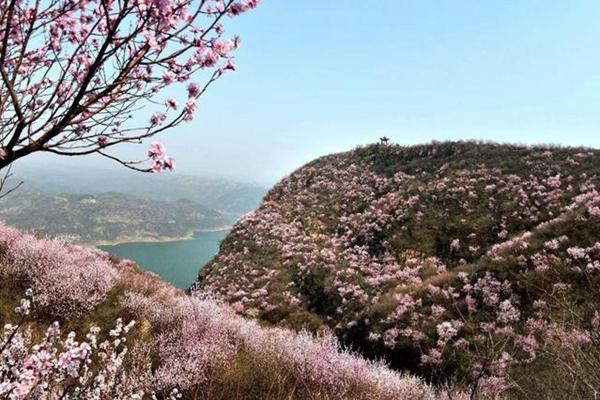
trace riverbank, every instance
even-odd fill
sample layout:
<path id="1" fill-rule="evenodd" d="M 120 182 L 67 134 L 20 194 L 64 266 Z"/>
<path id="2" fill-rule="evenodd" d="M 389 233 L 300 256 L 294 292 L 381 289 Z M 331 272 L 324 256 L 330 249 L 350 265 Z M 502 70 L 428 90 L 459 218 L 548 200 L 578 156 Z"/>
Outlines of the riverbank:
<path id="1" fill-rule="evenodd" d="M 115 246 L 123 244 L 144 243 L 165 243 L 189 240 L 193 239 L 196 234 L 227 231 L 231 229 L 233 225 L 224 225 L 215 227 L 192 231 L 183 236 L 173 237 L 168 237 L 164 236 L 158 237 L 120 237 L 114 240 L 106 241 L 99 241 L 89 245 L 96 247 L 103 246 Z"/>

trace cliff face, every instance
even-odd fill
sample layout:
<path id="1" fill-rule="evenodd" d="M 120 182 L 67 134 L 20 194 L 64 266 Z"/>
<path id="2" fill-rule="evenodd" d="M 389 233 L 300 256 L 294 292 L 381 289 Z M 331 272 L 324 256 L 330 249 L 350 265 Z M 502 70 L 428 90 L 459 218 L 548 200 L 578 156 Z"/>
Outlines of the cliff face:
<path id="1" fill-rule="evenodd" d="M 218 256 L 200 272 L 197 287 L 220 294 L 239 312 L 288 327 L 316 329 L 328 326 L 346 343 L 368 355 L 385 356 L 396 366 L 448 377 L 447 370 L 468 372 L 463 353 L 474 352 L 475 338 L 505 329 L 515 333 L 507 341 L 522 360 L 535 350 L 517 345 L 530 335 L 540 347 L 543 340 L 526 326 L 533 317 L 541 324 L 561 313 L 552 308 L 560 290 L 575 304 L 583 322 L 593 319 L 593 308 L 582 305 L 580 296 L 587 296 L 588 304 L 596 304 L 600 227 L 599 195 L 600 151 L 578 148 L 530 147 L 465 142 L 461 143 L 439 143 L 409 147 L 374 145 L 317 159 L 291 174 L 271 189 L 259 209 L 239 222 L 222 244 Z M 542 316 L 541 304 L 552 304 Z"/>

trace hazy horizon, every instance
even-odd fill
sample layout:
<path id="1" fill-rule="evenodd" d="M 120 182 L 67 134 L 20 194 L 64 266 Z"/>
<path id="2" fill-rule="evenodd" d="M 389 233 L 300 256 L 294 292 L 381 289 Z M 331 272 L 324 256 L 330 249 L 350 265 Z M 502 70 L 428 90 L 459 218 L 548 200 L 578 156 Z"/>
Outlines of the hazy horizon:
<path id="1" fill-rule="evenodd" d="M 119 176 L 154 175 L 150 173 L 144 173 L 127 169 L 121 166 L 101 158 L 85 157 L 74 157 L 68 158 L 47 154 L 39 154 L 38 157 L 33 157 L 18 161 L 14 166 L 12 182 L 16 183 L 21 174 L 31 177 L 43 171 L 46 173 L 63 174 L 68 171 L 72 174 L 79 174 L 83 175 L 91 173 L 95 176 L 99 174 L 115 174 Z M 371 142 L 360 144 L 346 148 L 319 154 L 305 160 L 285 172 L 281 167 L 275 170 L 282 171 L 280 175 L 266 178 L 260 175 L 260 171 L 250 171 L 246 174 L 229 174 L 225 172 L 211 172 L 207 170 L 187 168 L 179 168 L 156 175 L 161 180 L 167 179 L 170 175 L 195 177 L 203 179 L 254 185 L 268 189 L 280 180 L 311 161 L 317 158 L 336 153 L 350 151 L 358 147 L 379 142 L 379 136 Z M 441 141 L 474 141 L 491 142 L 503 144 L 529 146 L 551 146 L 599 148 L 600 145 L 571 144 L 567 143 L 523 142 L 496 141 L 491 139 L 469 138 L 459 138 L 455 139 L 446 139 Z M 439 141 L 438 139 L 431 139 L 422 142 L 406 143 L 391 143 L 406 146 L 424 144 Z M 281 160 L 283 166 L 287 160 Z M 27 185 L 22 188 L 26 189 Z"/>
<path id="2" fill-rule="evenodd" d="M 195 119 L 158 137 L 177 162 L 177 174 L 219 177 L 269 186 L 315 157 L 375 142 L 383 135 L 402 145 L 448 140 L 474 139 L 527 144 L 548 143 L 575 146 L 600 147 L 600 55 L 596 49 L 600 34 L 600 3 L 587 0 L 548 3 L 541 1 L 438 2 L 382 1 L 374 8 L 364 1 L 348 0 L 342 8 L 339 3 L 266 1 L 254 11 L 238 19 L 227 29 L 228 35 L 240 34 L 243 45 L 236 54 L 237 71 L 225 75 L 201 98 Z M 82 171 L 90 164 L 111 170 L 122 168 L 109 160 L 89 158 L 71 159 L 36 155 L 24 164 L 40 165 L 65 164 Z M 115 150 L 130 160 L 142 158 L 148 143 Z M 148 118 L 142 110 L 136 118 Z M 23 163 L 15 163 L 16 173 Z M 170 90 L 185 90 L 185 85 Z"/>

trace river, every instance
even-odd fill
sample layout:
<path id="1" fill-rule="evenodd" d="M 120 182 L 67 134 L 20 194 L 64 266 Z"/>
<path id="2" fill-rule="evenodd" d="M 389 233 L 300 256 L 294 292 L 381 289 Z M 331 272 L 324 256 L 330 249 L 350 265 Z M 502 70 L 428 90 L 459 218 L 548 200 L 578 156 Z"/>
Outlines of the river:
<path id="1" fill-rule="evenodd" d="M 134 261 L 145 270 L 155 272 L 163 279 L 182 289 L 187 289 L 194 281 L 200 268 L 206 264 L 218 251 L 220 241 L 228 234 L 228 229 L 223 231 L 199 233 L 195 234 L 192 239 L 167 242 L 134 242 L 108 246 L 97 246 L 103 250 L 112 253 L 121 258 L 126 258 Z"/>

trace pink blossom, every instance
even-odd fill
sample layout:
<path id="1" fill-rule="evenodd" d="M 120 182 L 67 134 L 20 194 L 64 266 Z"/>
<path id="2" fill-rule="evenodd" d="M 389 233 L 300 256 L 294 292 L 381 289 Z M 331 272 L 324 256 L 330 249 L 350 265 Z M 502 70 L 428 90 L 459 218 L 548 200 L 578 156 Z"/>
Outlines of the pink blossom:
<path id="1" fill-rule="evenodd" d="M 175 167 L 175 161 L 173 158 L 166 156 L 163 160 L 163 164 L 165 169 L 173 170 Z"/>
<path id="2" fill-rule="evenodd" d="M 188 122 L 192 120 L 195 112 L 197 109 L 197 103 L 195 99 L 191 98 L 186 101 L 184 108 L 184 112 L 183 117 L 184 121 Z"/>
<path id="3" fill-rule="evenodd" d="M 472 313 L 477 311 L 477 302 L 475 298 L 470 295 L 466 295 L 465 297 L 465 301 L 467 305 L 469 312 L 471 312 Z"/>
<path id="4" fill-rule="evenodd" d="M 260 0 L 241 0 L 234 3 L 229 7 L 228 12 L 229 16 L 235 16 L 247 11 L 257 6 L 260 2 Z"/>
<path id="5" fill-rule="evenodd" d="M 583 259 L 587 257 L 587 253 L 585 249 L 578 247 L 572 247 L 567 249 L 567 253 L 572 257 L 575 259 Z"/>
<path id="6" fill-rule="evenodd" d="M 165 104 L 167 108 L 177 109 L 178 105 L 178 101 L 177 100 L 173 98 L 170 98 L 165 101 Z"/>
<path id="7" fill-rule="evenodd" d="M 501 302 L 499 306 L 497 318 L 498 321 L 506 324 L 512 322 L 517 321 L 520 317 L 520 311 L 516 308 L 513 305 L 509 300 L 504 300 L 506 301 Z"/>
<path id="8" fill-rule="evenodd" d="M 200 93 L 200 86 L 197 84 L 192 82 L 192 83 L 189 84 L 187 88 L 189 98 L 193 98 L 197 97 Z"/>
<path id="9" fill-rule="evenodd" d="M 539 345 L 535 337 L 531 335 L 525 336 L 520 336 L 515 340 L 515 344 L 529 355 L 529 359 L 532 360 L 536 357 L 536 350 L 538 349 Z"/>
<path id="10" fill-rule="evenodd" d="M 165 150 L 164 146 L 161 142 L 155 141 L 156 142 L 152 142 L 149 148 L 148 152 L 148 156 L 152 158 L 159 158 L 163 157 Z"/>
<path id="11" fill-rule="evenodd" d="M 442 364 L 442 354 L 439 350 L 435 349 L 431 349 L 430 351 L 421 355 L 421 363 L 425 365 L 438 365 Z"/>
<path id="12" fill-rule="evenodd" d="M 453 239 L 450 245 L 450 248 L 455 251 L 460 249 L 460 239 L 456 238 L 457 239 Z"/>
<path id="13" fill-rule="evenodd" d="M 201 55 L 200 58 L 200 66 L 203 68 L 207 68 L 215 66 L 220 57 L 219 53 L 213 50 L 209 50 Z"/>
<path id="14" fill-rule="evenodd" d="M 458 331 L 452 323 L 448 321 L 444 321 L 436 326 L 436 330 L 438 334 L 440 342 L 445 343 L 455 337 L 458 333 Z"/>
<path id="15" fill-rule="evenodd" d="M 160 112 L 156 112 L 151 116 L 150 121 L 152 125 L 158 125 L 162 123 L 166 118 L 166 114 Z"/>
<path id="16" fill-rule="evenodd" d="M 236 64 L 232 61 L 234 60 L 228 60 L 224 68 L 224 70 L 236 70 Z"/>
<path id="17" fill-rule="evenodd" d="M 170 71 L 166 70 L 162 75 L 162 81 L 165 85 L 169 85 L 175 81 L 176 77 L 174 73 Z"/>

